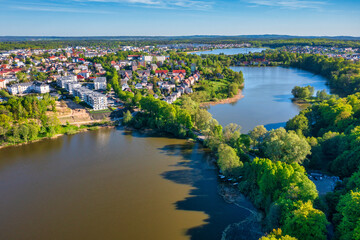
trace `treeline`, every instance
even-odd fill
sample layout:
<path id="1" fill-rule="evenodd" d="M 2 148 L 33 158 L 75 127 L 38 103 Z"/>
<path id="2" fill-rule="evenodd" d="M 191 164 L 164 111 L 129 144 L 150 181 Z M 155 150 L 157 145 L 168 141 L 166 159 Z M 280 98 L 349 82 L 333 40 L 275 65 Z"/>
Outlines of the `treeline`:
<path id="1" fill-rule="evenodd" d="M 286 46 L 316 46 L 337 47 L 343 47 L 341 48 L 350 47 L 356 48 L 360 47 L 360 41 L 358 40 L 338 40 L 334 39 L 318 38 L 306 39 L 308 38 L 294 38 L 290 39 L 277 39 L 265 40 L 261 40 L 249 41 L 255 46 L 265 46 L 273 48 L 281 47 Z"/>
<path id="2" fill-rule="evenodd" d="M 217 37 L 211 36 L 207 37 L 203 35 L 198 37 L 128 37 L 119 38 L 118 40 L 98 39 L 72 39 L 44 40 L 14 41 L 6 41 L 0 42 L 0 50 L 25 49 L 52 49 L 78 46 L 93 47 L 98 47 L 117 48 L 121 45 L 129 45 L 142 46 L 155 45 L 178 44 L 236 44 L 249 43 L 256 47 L 265 46 L 271 47 L 294 46 L 298 45 L 307 46 L 318 46 L 341 47 L 360 47 L 360 41 L 356 40 L 345 40 L 321 38 L 293 38 L 289 37 L 285 38 L 281 36 L 264 37 L 258 36 L 232 36 L 228 37 L 222 36 Z"/>
<path id="3" fill-rule="evenodd" d="M 360 90 L 360 64 L 349 61 L 342 58 L 332 58 L 325 56 L 321 55 L 309 54 L 302 54 L 297 56 L 297 58 L 291 61 L 291 66 L 297 67 L 323 76 L 329 79 L 330 85 L 337 89 L 346 94 L 352 94 Z"/>
<path id="4" fill-rule="evenodd" d="M 239 183 L 239 189 L 252 199 L 255 205 L 265 213 L 265 229 L 269 231 L 280 228 L 282 230 L 277 230 L 272 234 L 287 239 L 296 239 L 289 236 L 307 240 L 320 239 L 326 239 L 326 227 L 328 223 L 325 214 L 313 206 L 319 197 L 315 185 L 307 176 L 305 169 L 301 165 L 309 154 L 311 147 L 305 138 L 294 131 L 287 131 L 282 128 L 276 130 L 268 131 L 262 126 L 255 128 L 249 135 L 241 134 L 240 126 L 233 124 L 223 127 L 204 109 L 200 108 L 198 104 L 189 97 L 184 97 L 178 105 L 171 105 L 150 96 L 140 99 L 140 106 L 142 111 L 133 116 L 129 112 L 125 114 L 124 122 L 136 128 L 152 128 L 171 133 L 179 137 L 194 137 L 199 134 L 205 136 L 205 145 L 210 148 L 217 157 L 217 164 L 221 173 Z M 249 153 L 256 154 L 260 158 L 250 159 Z"/>
<path id="5" fill-rule="evenodd" d="M 7 144 L 14 144 L 31 141 L 43 137 L 50 137 L 60 131 L 59 127 L 60 125 L 58 119 L 54 116 L 47 114 L 48 111 L 56 111 L 55 106 L 55 101 L 47 94 L 40 98 L 36 96 L 14 97 L 10 97 L 6 103 L 0 105 L 0 145 Z"/>
<path id="6" fill-rule="evenodd" d="M 151 94 L 150 96 L 144 97 L 140 100 L 140 104 L 142 111 L 137 113 L 135 117 L 130 120 L 126 120 L 128 125 L 129 124 L 138 129 L 143 128 L 147 128 L 158 129 L 158 130 L 173 134 L 178 137 L 185 138 L 183 137 L 191 136 L 191 131 L 194 125 L 189 112 L 183 109 L 178 106 L 169 104 L 165 102 L 154 98 Z"/>
<path id="7" fill-rule="evenodd" d="M 352 94 L 358 92 L 360 89 L 360 63 L 356 63 L 339 57 L 340 58 L 329 57 L 324 55 L 312 54 L 305 54 L 291 53 L 284 51 L 266 51 L 261 53 L 245 54 L 240 54 L 232 56 L 232 64 L 236 65 L 246 61 L 253 61 L 258 59 L 262 59 L 270 62 L 270 65 L 283 65 L 295 67 L 309 71 L 313 73 L 321 75 L 328 79 L 331 86 L 333 88 L 343 95 Z"/>
<path id="8" fill-rule="evenodd" d="M 319 169 L 333 174 L 342 178 L 344 181 L 336 186 L 335 192 L 329 193 L 323 198 L 320 199 L 319 206 L 327 215 L 335 226 L 335 237 L 342 240 L 353 239 L 359 239 L 360 225 L 360 140 L 360 92 L 345 98 L 332 98 L 313 105 L 289 121 L 285 127 L 289 130 L 293 130 L 307 138 L 310 145 L 312 154 L 304 164 L 307 168 L 314 169 Z"/>
<path id="9" fill-rule="evenodd" d="M 255 205 L 265 213 L 264 226 L 265 231 L 277 230 L 278 239 L 294 239 L 289 236 L 307 240 L 321 239 L 326 240 L 326 228 L 328 223 L 325 214 L 313 206 L 318 197 L 315 185 L 307 176 L 305 169 L 301 165 L 310 152 L 310 146 L 304 137 L 298 135 L 293 131 L 287 131 L 282 128 L 268 131 L 262 126 L 257 127 L 247 135 L 240 134 L 239 128 L 232 124 L 223 128 L 218 124 L 211 127 L 208 132 L 205 144 L 213 150 L 218 156 L 217 162 L 222 173 L 228 177 L 234 178 L 239 184 L 240 191 L 250 198 Z M 247 156 L 251 152 L 259 156 L 252 160 Z M 269 236 L 262 239 L 273 239 Z"/>
<path id="10" fill-rule="evenodd" d="M 78 131 L 80 128 L 69 124 L 61 125 L 60 122 L 56 116 L 56 107 L 55 100 L 48 94 L 40 95 L 42 96 L 29 95 L 22 97 L 11 96 L 4 91 L 0 91 L 0 95 L 9 99 L 4 103 L 0 104 L 0 146 L 9 145 L 13 145 L 27 142 L 47 137 L 51 137 L 57 134 L 72 134 Z"/>

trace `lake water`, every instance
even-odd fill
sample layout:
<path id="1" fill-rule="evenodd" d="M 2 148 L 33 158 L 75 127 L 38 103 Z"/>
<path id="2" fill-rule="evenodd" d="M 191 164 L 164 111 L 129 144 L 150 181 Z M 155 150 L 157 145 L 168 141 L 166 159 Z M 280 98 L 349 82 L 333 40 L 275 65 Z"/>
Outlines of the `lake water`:
<path id="1" fill-rule="evenodd" d="M 0 239 L 9 240 L 69 240 L 78 239 L 95 240 L 104 239 L 108 240 L 131 239 L 135 240 L 154 239 L 158 240 L 205 239 L 220 239 L 223 231 L 228 225 L 246 219 L 250 214 L 249 210 L 225 202 L 218 192 L 218 181 L 216 171 L 207 152 L 198 143 L 189 143 L 184 140 L 162 137 L 151 137 L 118 129 L 102 129 L 16 147 L 0 149 Z M 249 202 L 244 200 L 242 206 L 254 210 Z"/>
<path id="2" fill-rule="evenodd" d="M 267 49 L 265 48 L 230 48 L 228 49 L 217 49 L 208 51 L 204 51 L 194 52 L 193 54 L 199 55 L 204 54 L 219 54 L 223 53 L 225 55 L 245 54 L 258 52 L 262 52 L 262 51 Z"/>
<path id="3" fill-rule="evenodd" d="M 246 219 L 254 209 L 246 199 L 238 206 L 226 203 L 219 194 L 217 173 L 209 155 L 199 144 L 166 137 L 152 137 L 119 129 L 103 129 L 20 146 L 0 149 L 0 239 L 9 240 L 25 240 L 29 239 L 44 240 L 68 240 L 79 239 L 96 240 L 135 239 L 177 240 L 188 239 L 196 240 L 209 239 L 220 239 L 223 231 L 228 225 Z M 233 104 L 211 106 L 210 111 L 221 124 L 233 122 L 243 125 L 243 133 L 258 125 L 263 124 L 269 128 L 283 126 L 285 122 L 299 112 L 299 107 L 290 101 L 292 88 L 296 85 L 312 85 L 317 89 L 328 89 L 323 78 L 301 70 L 277 67 L 234 67 L 235 71 L 243 70 L 245 78 L 244 98 Z M 240 233 L 245 235 L 247 230 Z"/>
<path id="4" fill-rule="evenodd" d="M 242 71 L 245 79 L 245 86 L 243 90 L 244 97 L 235 103 L 210 106 L 209 111 L 220 124 L 225 125 L 233 122 L 242 126 L 242 132 L 246 133 L 250 130 L 259 125 L 265 125 L 266 129 L 271 129 L 285 126 L 286 121 L 298 114 L 301 109 L 299 106 L 291 101 L 292 96 L 291 91 L 294 86 L 305 86 L 310 85 L 314 87 L 315 91 L 325 89 L 329 92 L 329 88 L 326 84 L 326 79 L 318 75 L 315 75 L 309 72 L 293 68 L 275 67 L 230 67 L 235 71 Z"/>

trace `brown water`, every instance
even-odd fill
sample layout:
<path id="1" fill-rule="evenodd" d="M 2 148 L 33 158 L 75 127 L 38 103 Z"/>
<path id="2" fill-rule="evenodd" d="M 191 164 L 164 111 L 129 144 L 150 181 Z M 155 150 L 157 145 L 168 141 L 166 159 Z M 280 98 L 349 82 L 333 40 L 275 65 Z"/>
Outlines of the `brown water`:
<path id="1" fill-rule="evenodd" d="M 131 133 L 118 129 L 101 129 L 101 130 L 53 139 L 22 146 L 0 149 L 0 240 L 58 240 L 78 239 L 95 240 L 104 239 L 108 240 L 119 239 L 220 239 L 222 232 L 229 224 L 243 220 L 251 214 L 246 208 L 252 209 L 250 202 L 244 201 L 243 208 L 226 203 L 218 193 L 218 182 L 216 172 L 208 154 L 199 144 L 189 143 L 184 140 L 162 137 L 150 137 L 137 133 Z"/>

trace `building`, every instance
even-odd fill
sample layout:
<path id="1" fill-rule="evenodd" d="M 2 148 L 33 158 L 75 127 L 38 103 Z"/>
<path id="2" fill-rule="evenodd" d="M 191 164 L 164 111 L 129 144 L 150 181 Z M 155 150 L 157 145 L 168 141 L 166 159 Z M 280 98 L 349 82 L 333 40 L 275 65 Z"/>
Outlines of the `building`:
<path id="1" fill-rule="evenodd" d="M 50 90 L 49 85 L 41 82 L 28 82 L 26 83 L 21 83 L 13 84 L 7 87 L 8 90 L 10 94 L 15 95 L 20 94 L 37 93 L 41 93 L 41 94 L 50 92 Z"/>
<path id="2" fill-rule="evenodd" d="M 85 102 L 89 105 L 95 110 L 99 110 L 106 109 L 108 105 L 106 96 L 103 94 L 96 92 L 84 87 L 80 87 L 73 90 L 73 94 L 74 96 L 78 96 L 81 100 Z"/>
<path id="3" fill-rule="evenodd" d="M 73 95 L 79 97 L 80 99 L 81 100 L 87 102 L 87 95 L 92 94 L 90 93 L 94 92 L 89 89 L 85 87 L 79 87 L 81 88 L 77 88 L 73 89 Z"/>
<path id="4" fill-rule="evenodd" d="M 106 109 L 108 105 L 106 96 L 100 93 L 96 92 L 93 92 L 87 96 L 87 100 L 86 102 L 95 110 L 99 110 Z"/>
<path id="5" fill-rule="evenodd" d="M 106 82 L 106 77 L 96 77 L 98 78 L 94 79 L 94 89 L 97 90 L 106 90 L 107 85 Z"/>
<path id="6" fill-rule="evenodd" d="M 150 64 L 152 62 L 159 62 L 164 63 L 164 62 L 166 59 L 166 57 L 164 56 L 142 56 L 140 59 L 148 64 Z"/>
<path id="7" fill-rule="evenodd" d="M 77 82 L 71 82 L 67 83 L 65 87 L 66 89 L 69 93 L 69 94 L 73 94 L 73 90 L 77 88 L 81 87 L 81 84 Z"/>
<path id="8" fill-rule="evenodd" d="M 6 83 L 8 82 L 4 79 L 0 79 L 0 89 L 6 88 Z"/>
<path id="9" fill-rule="evenodd" d="M 85 78 L 89 78 L 90 76 L 90 72 L 88 72 L 87 70 L 83 70 L 79 73 L 77 74 Z"/>
<path id="10" fill-rule="evenodd" d="M 66 85 L 69 83 L 77 83 L 77 77 L 74 75 L 70 75 L 72 76 L 67 76 L 58 78 L 57 81 L 57 85 L 62 88 L 66 88 Z"/>
<path id="11" fill-rule="evenodd" d="M 50 92 L 50 88 L 49 85 L 41 82 L 34 82 L 33 85 L 33 90 L 34 92 L 43 94 L 44 93 L 48 93 Z"/>

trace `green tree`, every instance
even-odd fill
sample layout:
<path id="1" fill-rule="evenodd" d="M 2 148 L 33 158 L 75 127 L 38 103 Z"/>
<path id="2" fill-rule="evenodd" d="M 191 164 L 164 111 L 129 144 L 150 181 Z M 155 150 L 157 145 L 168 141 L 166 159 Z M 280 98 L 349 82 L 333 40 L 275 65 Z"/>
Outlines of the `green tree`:
<path id="1" fill-rule="evenodd" d="M 340 223 L 337 227 L 338 234 L 340 240 L 355 240 L 360 239 L 360 192 L 355 191 L 351 191 L 343 196 L 341 198 L 337 207 L 337 211 L 338 211 L 341 217 Z"/>
<path id="2" fill-rule="evenodd" d="M 123 122 L 125 125 L 129 124 L 132 120 L 133 118 L 131 113 L 128 109 L 128 111 L 126 111 L 123 117 Z"/>
<path id="3" fill-rule="evenodd" d="M 287 163 L 291 163 L 295 162 L 298 163 L 302 163 L 303 161 L 310 152 L 311 148 L 305 138 L 298 136 L 295 132 L 291 131 L 287 132 L 283 127 L 278 129 L 272 130 L 267 133 L 263 141 L 260 145 L 260 149 L 265 157 L 269 158 L 274 161 L 282 161 Z"/>
<path id="4" fill-rule="evenodd" d="M 78 104 L 81 102 L 81 99 L 77 96 L 74 97 L 74 102 Z"/>
<path id="5" fill-rule="evenodd" d="M 313 204 L 309 201 L 305 203 L 302 203 L 299 208 L 290 213 L 287 218 L 283 227 L 284 233 L 302 240 L 326 240 L 326 226 L 328 223 L 325 214 L 319 210 L 313 208 Z"/>
<path id="6" fill-rule="evenodd" d="M 266 236 L 261 237 L 259 240 L 297 240 L 297 239 L 288 235 L 283 235 L 282 230 L 280 229 L 274 229 L 271 233 Z"/>
<path id="7" fill-rule="evenodd" d="M 231 83 L 229 86 L 229 91 L 228 89 L 229 94 L 228 92 L 229 97 L 233 97 L 233 96 L 237 95 L 239 87 L 238 86 L 236 83 Z"/>
<path id="8" fill-rule="evenodd" d="M 27 74 L 23 72 L 19 71 L 21 72 L 17 72 L 16 74 L 17 80 L 18 78 L 20 82 L 25 82 L 29 81 L 27 78 Z"/>
<path id="9" fill-rule="evenodd" d="M 133 99 L 133 103 L 135 106 L 139 106 L 139 103 L 142 97 L 143 96 L 139 93 L 136 93 Z"/>
<path id="10" fill-rule="evenodd" d="M 305 99 L 310 97 L 313 96 L 314 92 L 314 87 L 310 86 L 302 87 L 296 86 L 292 89 L 292 93 L 295 99 L 296 98 Z"/>
<path id="11" fill-rule="evenodd" d="M 252 145 L 255 146 L 260 142 L 262 142 L 264 137 L 267 132 L 266 128 L 262 125 L 258 126 L 257 125 L 254 129 L 249 132 L 249 135 L 252 141 Z"/>
<path id="12" fill-rule="evenodd" d="M 296 132 L 297 134 L 302 135 L 307 135 L 309 132 L 309 126 L 308 119 L 302 114 L 300 114 L 291 119 L 286 123 L 286 130 L 292 130 Z"/>
<path id="13" fill-rule="evenodd" d="M 241 162 L 234 149 L 229 146 L 225 144 L 221 144 L 219 147 L 218 151 L 218 155 L 219 157 L 217 162 L 220 169 L 223 174 L 228 175 L 236 175 L 238 174 L 240 169 L 243 167 L 243 163 Z"/>

